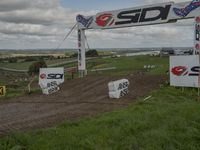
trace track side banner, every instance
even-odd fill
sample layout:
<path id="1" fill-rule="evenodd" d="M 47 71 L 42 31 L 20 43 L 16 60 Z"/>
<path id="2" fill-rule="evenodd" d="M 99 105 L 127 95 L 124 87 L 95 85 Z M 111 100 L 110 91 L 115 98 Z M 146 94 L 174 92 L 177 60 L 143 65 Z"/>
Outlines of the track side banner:
<path id="1" fill-rule="evenodd" d="M 50 83 L 56 81 L 57 85 L 59 85 L 63 83 L 64 83 L 64 68 L 60 67 L 62 68 L 40 68 L 39 79 L 39 84 L 42 88 L 46 88 L 49 82 Z"/>
<path id="2" fill-rule="evenodd" d="M 170 84 L 171 86 L 186 87 L 199 87 L 199 73 L 200 69 L 199 60 L 199 56 L 197 55 L 193 55 L 189 56 L 171 56 L 170 59 Z"/>
<path id="3" fill-rule="evenodd" d="M 79 24 L 80 29 L 104 29 L 119 28 L 135 26 L 149 25 L 154 24 L 159 24 L 171 22 L 174 22 L 180 19 L 194 18 L 194 17 L 199 15 L 200 13 L 200 0 L 193 0 L 193 1 L 181 3 L 177 3 L 171 2 L 152 5 L 150 5 L 142 7 L 138 7 L 123 9 L 112 11 L 108 11 L 99 13 L 94 16 L 88 16 L 78 15 L 76 19 Z"/>

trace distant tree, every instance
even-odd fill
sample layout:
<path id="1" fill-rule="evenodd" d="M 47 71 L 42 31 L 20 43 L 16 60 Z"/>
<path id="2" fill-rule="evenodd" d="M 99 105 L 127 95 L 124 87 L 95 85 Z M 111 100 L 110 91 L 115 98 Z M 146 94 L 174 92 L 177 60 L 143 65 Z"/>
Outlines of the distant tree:
<path id="1" fill-rule="evenodd" d="M 49 59 L 49 60 L 53 60 L 54 58 L 54 56 L 50 56 Z"/>
<path id="2" fill-rule="evenodd" d="M 66 52 L 65 53 L 65 57 L 69 57 L 70 55 L 70 53 Z"/>
<path id="3" fill-rule="evenodd" d="M 99 56 L 97 50 L 93 49 L 91 50 L 90 50 L 86 52 L 86 57 L 98 57 Z"/>
<path id="4" fill-rule="evenodd" d="M 42 68 L 46 68 L 47 66 L 45 62 L 46 61 L 40 60 L 42 61 L 35 62 L 30 65 L 29 68 L 28 72 L 30 76 L 34 76 L 39 74 L 39 69 Z"/>
<path id="5" fill-rule="evenodd" d="M 25 56 L 24 62 L 36 61 L 39 60 L 35 57 L 27 56 L 26 58 Z"/>
<path id="6" fill-rule="evenodd" d="M 90 50 L 86 52 L 86 57 L 98 57 L 99 55 L 97 51 L 98 50 L 92 49 L 94 50 Z M 77 58 L 78 57 L 78 53 L 75 53 L 71 55 L 70 58 Z"/>
<path id="7" fill-rule="evenodd" d="M 47 66 L 45 62 L 45 61 L 42 60 L 37 62 L 32 63 L 29 67 L 28 73 L 32 78 L 29 83 L 28 85 L 28 89 L 29 95 L 31 92 L 31 85 L 35 79 L 36 77 L 37 74 L 38 76 L 40 68 L 46 68 Z"/>
<path id="8" fill-rule="evenodd" d="M 75 53 L 71 55 L 70 54 L 70 58 L 77 58 L 78 57 L 78 53 Z"/>
<path id="9" fill-rule="evenodd" d="M 19 60 L 18 59 L 13 57 L 14 58 L 9 58 L 8 61 L 10 63 L 15 63 Z"/>

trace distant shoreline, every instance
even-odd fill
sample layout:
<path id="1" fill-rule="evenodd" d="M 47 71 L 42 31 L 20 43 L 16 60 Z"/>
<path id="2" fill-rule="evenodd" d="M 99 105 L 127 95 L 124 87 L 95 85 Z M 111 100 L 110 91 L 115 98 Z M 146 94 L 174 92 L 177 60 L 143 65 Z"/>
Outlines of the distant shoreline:
<path id="1" fill-rule="evenodd" d="M 152 51 L 156 50 L 154 51 L 161 50 L 163 48 L 181 49 L 183 50 L 186 49 L 191 49 L 194 47 L 153 47 L 145 48 L 147 47 L 142 48 L 142 47 L 140 48 L 92 48 L 90 49 L 95 49 L 99 51 Z M 50 51 L 53 52 L 60 52 L 64 51 L 69 52 L 74 52 L 78 50 L 74 48 L 66 49 L 62 48 L 64 49 L 51 49 L 45 48 L 47 49 L 43 48 L 45 49 L 0 49 L 0 52 L 7 52 L 11 51 L 22 52 L 30 52 L 34 51 L 41 52 L 39 51 L 44 52 Z"/>

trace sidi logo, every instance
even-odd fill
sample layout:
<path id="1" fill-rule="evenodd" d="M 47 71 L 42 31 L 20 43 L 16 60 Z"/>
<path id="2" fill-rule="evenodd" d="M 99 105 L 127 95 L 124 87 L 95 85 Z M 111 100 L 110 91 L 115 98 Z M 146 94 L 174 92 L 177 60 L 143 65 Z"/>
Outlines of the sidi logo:
<path id="1" fill-rule="evenodd" d="M 177 67 L 172 68 L 171 72 L 175 75 L 178 76 L 184 76 L 188 74 L 187 67 L 183 66 L 175 66 Z"/>
<path id="2" fill-rule="evenodd" d="M 41 74 L 40 77 L 41 79 L 45 79 L 46 78 L 46 74 Z"/>
<path id="3" fill-rule="evenodd" d="M 42 79 L 63 79 L 64 75 L 62 74 L 55 74 L 51 73 L 53 74 L 47 74 L 49 75 L 43 74 L 41 74 L 40 77 Z"/>
<path id="4" fill-rule="evenodd" d="M 114 21 L 113 16 L 111 13 L 104 13 L 106 14 L 102 14 L 97 17 L 96 20 L 97 25 L 102 27 L 109 26 L 113 25 Z"/>
<path id="5" fill-rule="evenodd" d="M 47 79 L 63 79 L 63 76 L 65 75 L 61 74 L 48 74 Z"/>
<path id="6" fill-rule="evenodd" d="M 200 66 L 196 66 L 189 68 L 188 68 L 184 66 L 175 66 L 177 67 L 173 67 L 171 71 L 175 76 L 187 76 L 185 75 L 192 76 L 199 76 L 200 68 Z"/>
<path id="7" fill-rule="evenodd" d="M 118 20 L 119 19 L 115 24 L 116 25 L 121 25 L 135 23 L 141 23 L 154 21 L 161 20 L 166 20 L 168 19 L 169 11 L 170 13 L 171 4 L 164 6 L 150 7 L 142 9 L 137 9 L 125 11 L 120 12 L 117 16 Z M 154 12 L 152 11 L 156 12 L 154 11 L 159 12 L 154 15 L 149 16 L 148 14 L 152 12 Z"/>

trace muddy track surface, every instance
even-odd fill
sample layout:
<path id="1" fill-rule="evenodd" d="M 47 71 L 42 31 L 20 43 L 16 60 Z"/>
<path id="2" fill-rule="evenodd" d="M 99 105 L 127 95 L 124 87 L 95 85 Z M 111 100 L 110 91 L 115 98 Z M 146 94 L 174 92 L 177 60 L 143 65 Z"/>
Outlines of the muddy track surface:
<path id="1" fill-rule="evenodd" d="M 50 127 L 67 119 L 74 119 L 82 117 L 94 116 L 102 113 L 107 112 L 126 107 L 133 102 L 139 97 L 143 96 L 147 94 L 154 89 L 159 88 L 159 85 L 165 81 L 167 77 L 160 76 L 156 76 L 136 74 L 134 74 L 124 77 L 130 80 L 129 94 L 119 100 L 108 99 L 108 91 L 107 86 L 108 82 L 113 80 L 122 79 L 121 77 L 93 76 L 89 76 L 82 79 L 67 81 L 61 86 L 61 90 L 57 93 L 47 96 L 41 94 L 37 94 L 27 95 L 22 97 L 12 98 L 8 100 L 0 100 L 0 136 L 4 136 L 11 132 L 16 131 L 25 131 L 31 129 L 37 128 Z"/>

